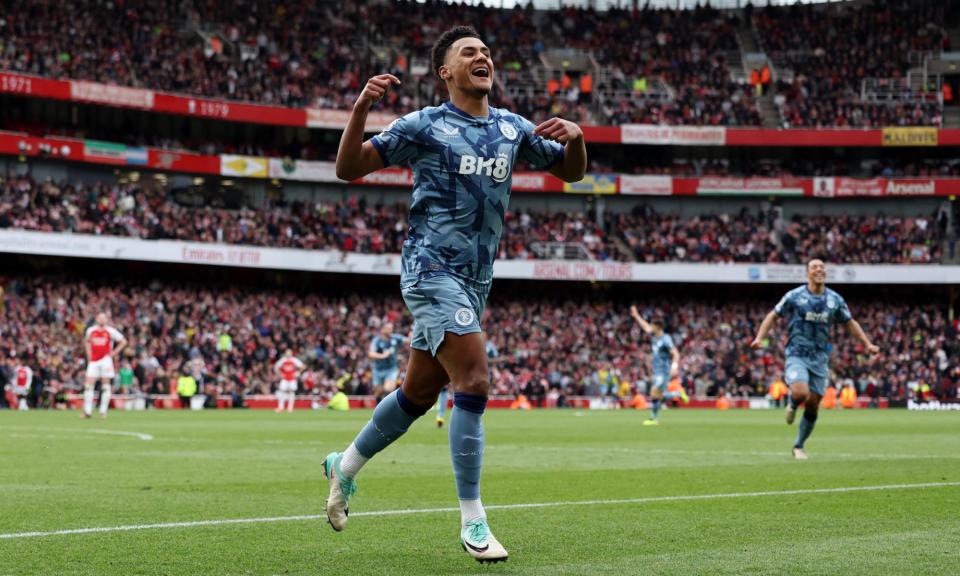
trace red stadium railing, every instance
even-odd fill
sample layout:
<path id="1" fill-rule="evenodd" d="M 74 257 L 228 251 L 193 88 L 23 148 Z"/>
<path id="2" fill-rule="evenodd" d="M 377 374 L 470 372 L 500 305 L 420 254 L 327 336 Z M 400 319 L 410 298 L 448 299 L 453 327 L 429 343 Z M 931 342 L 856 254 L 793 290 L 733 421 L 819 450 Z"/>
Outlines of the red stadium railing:
<path id="1" fill-rule="evenodd" d="M 960 195 L 960 179 L 927 177 L 858 179 L 845 177 L 675 177 L 663 175 L 640 175 L 589 173 L 581 182 L 567 183 L 547 172 L 518 172 L 513 175 L 513 191 L 527 193 L 615 194 L 650 196 L 792 196 L 829 198 L 927 197 Z M 14 155 L 108 165 L 237 178 L 276 179 L 323 183 L 346 183 L 336 177 L 333 162 L 296 161 L 273 158 L 222 154 L 216 156 L 152 148 L 132 147 L 121 144 L 56 137 L 33 137 L 26 134 L 0 131 L 0 155 Z M 413 182 L 411 169 L 390 167 L 349 183 L 353 185 L 396 187 L 410 187 Z"/>
<path id="2" fill-rule="evenodd" d="M 345 126 L 350 111 L 327 109 L 281 107 L 207 98 L 74 80 L 57 80 L 0 71 L 0 93 L 19 96 L 67 101 L 233 122 L 340 130 Z M 960 130 L 931 127 L 890 127 L 879 129 L 820 129 L 802 128 L 785 130 L 756 128 L 632 125 L 618 126 L 584 126 L 585 135 L 589 143 L 766 147 L 829 146 L 852 147 L 911 146 L 960 146 Z M 368 115 L 367 128 L 370 132 L 382 130 L 396 115 L 375 112 Z"/>

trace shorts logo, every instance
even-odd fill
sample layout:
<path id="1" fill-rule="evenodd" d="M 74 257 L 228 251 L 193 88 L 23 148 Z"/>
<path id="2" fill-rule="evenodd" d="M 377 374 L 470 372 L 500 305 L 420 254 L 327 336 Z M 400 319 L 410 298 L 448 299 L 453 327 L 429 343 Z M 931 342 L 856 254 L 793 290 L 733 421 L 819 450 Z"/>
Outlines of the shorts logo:
<path id="1" fill-rule="evenodd" d="M 454 317 L 455 322 L 459 325 L 464 327 L 468 326 L 474 322 L 475 316 L 474 312 L 467 308 L 460 308 L 455 312 Z"/>
<path id="2" fill-rule="evenodd" d="M 518 134 L 516 127 L 510 123 L 505 121 L 500 121 L 499 126 L 501 132 L 505 138 L 512 141 L 517 138 Z"/>
<path id="3" fill-rule="evenodd" d="M 792 370 L 788 371 L 787 376 L 788 380 L 796 380 L 799 375 L 797 371 L 795 370 Z"/>

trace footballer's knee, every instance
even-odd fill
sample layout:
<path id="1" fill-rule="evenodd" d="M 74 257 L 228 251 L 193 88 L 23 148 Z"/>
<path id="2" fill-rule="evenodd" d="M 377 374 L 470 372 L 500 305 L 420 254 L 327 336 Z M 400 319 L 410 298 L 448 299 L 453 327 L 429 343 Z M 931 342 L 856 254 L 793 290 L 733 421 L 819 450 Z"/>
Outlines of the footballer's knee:
<path id="1" fill-rule="evenodd" d="M 798 405 L 807 403 L 810 397 L 809 387 L 804 383 L 796 383 L 791 386 L 791 396 L 795 405 Z"/>
<path id="2" fill-rule="evenodd" d="M 490 384 L 486 371 L 475 370 L 471 370 L 458 382 L 454 383 L 456 392 L 477 396 L 487 397 L 489 393 Z"/>

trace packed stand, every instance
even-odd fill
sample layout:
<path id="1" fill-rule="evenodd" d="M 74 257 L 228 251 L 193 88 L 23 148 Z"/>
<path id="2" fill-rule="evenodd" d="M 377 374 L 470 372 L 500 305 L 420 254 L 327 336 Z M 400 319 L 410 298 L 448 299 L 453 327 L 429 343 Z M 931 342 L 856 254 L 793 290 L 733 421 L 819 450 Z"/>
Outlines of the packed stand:
<path id="1" fill-rule="evenodd" d="M 554 114 L 584 122 L 591 99 L 577 86 L 560 92 L 510 98 L 501 87 L 514 81 L 552 45 L 595 50 L 601 63 L 619 66 L 613 84 L 595 87 L 598 95 L 615 91 L 629 95 L 601 102 L 606 122 L 635 121 L 678 124 L 758 125 L 760 121 L 748 88 L 733 83 L 721 52 L 738 50 L 732 31 L 737 19 L 705 7 L 691 11 L 648 10 L 603 12 L 566 10 L 537 13 L 529 9 L 509 10 L 463 6 L 442 2 L 327 2 L 280 3 L 252 0 L 239 11 L 230 3 L 155 1 L 135 5 L 117 3 L 4 0 L 0 17 L 0 69 L 58 78 L 67 78 L 285 106 L 350 109 L 369 75 L 391 71 L 403 80 L 378 106 L 398 114 L 441 101 L 443 88 L 430 75 L 412 76 L 413 60 L 427 59 L 434 39 L 453 22 L 474 26 L 493 49 L 501 81 L 495 88 L 494 101 L 538 121 Z M 647 98 L 647 83 L 666 82 L 672 91 L 667 100 L 658 104 Z M 639 32 L 625 42 L 626 30 Z"/>
<path id="2" fill-rule="evenodd" d="M 428 58 L 433 41 L 453 22 L 474 26 L 495 49 L 495 61 L 505 72 L 533 61 L 543 45 L 528 11 L 465 7 L 442 2 L 318 2 L 282 3 L 252 0 L 239 9 L 230 3 L 159 0 L 131 5 L 121 2 L 104 4 L 93 0 L 70 2 L 5 0 L 0 11 L 0 69 L 58 78 L 81 79 L 111 84 L 284 106 L 350 109 L 369 76 L 390 71 L 404 82 L 390 91 L 378 107 L 397 114 L 440 102 L 443 89 L 428 70 L 424 77 L 410 75 L 411 58 Z M 554 101 L 530 103 L 533 107 L 516 111 L 530 114 L 539 106 L 554 107 Z M 510 105 L 524 105 L 502 100 L 500 86 L 495 87 L 494 102 Z"/>
<path id="3" fill-rule="evenodd" d="M 950 39 L 943 25 L 951 2 L 936 0 L 913 0 L 902 2 L 869 2 L 832 4 L 828 6 L 799 3 L 789 7 L 767 7 L 754 10 L 754 22 L 763 48 L 782 74 L 789 69 L 794 74 L 791 82 L 778 81 L 776 100 L 785 126 L 842 127 L 860 127 L 932 125 L 939 126 L 942 121 L 942 106 L 937 102 L 937 92 L 917 95 L 906 94 L 898 103 L 882 104 L 861 101 L 861 92 L 864 79 L 877 79 L 880 83 L 905 80 L 909 68 L 917 66 L 909 61 L 911 52 L 950 51 Z"/>
<path id="4" fill-rule="evenodd" d="M 167 395 L 180 374 L 194 375 L 204 394 L 229 396 L 240 406 L 246 395 L 271 394 L 277 384 L 273 363 L 289 347 L 305 362 L 310 376 L 300 390 L 325 399 L 338 388 L 352 395 L 371 392 L 371 366 L 365 352 L 384 321 L 394 322 L 396 334 L 409 335 L 411 320 L 398 294 L 355 293 L 343 296 L 231 287 L 214 287 L 171 281 L 143 285 L 125 280 L 79 281 L 60 277 L 0 277 L 0 371 L 20 363 L 30 366 L 36 376 L 32 402 L 44 405 L 63 403 L 63 394 L 81 389 L 84 370 L 83 332 L 99 311 L 107 311 L 129 344 L 116 362 L 134 376 L 126 393 L 142 395 Z M 566 299 L 548 296 L 510 297 L 494 293 L 483 325 L 498 354 L 490 360 L 493 395 L 525 394 L 538 404 L 544 401 L 561 403 L 569 396 L 626 396 L 650 391 L 650 341 L 629 316 L 629 303 L 600 299 Z M 901 302 L 847 297 L 853 313 L 882 352 L 876 357 L 867 356 L 861 344 L 838 327 L 832 363 L 835 383 L 850 378 L 862 394 L 899 398 L 911 397 L 925 384 L 940 398 L 956 398 L 960 367 L 957 362 L 957 321 L 949 321 L 942 307 L 930 301 Z M 767 347 L 755 352 L 748 347 L 760 321 L 777 300 L 775 294 L 766 301 L 669 295 L 638 302 L 645 317 L 662 316 L 679 349 L 683 384 L 698 397 L 721 395 L 764 396 L 772 382 L 782 377 L 785 322 L 778 323 Z M 406 347 L 399 361 L 405 366 Z"/>
<path id="5" fill-rule="evenodd" d="M 740 22 L 733 12 L 698 6 L 691 10 L 648 9 L 640 10 L 613 9 L 601 12 L 592 10 L 569 8 L 547 13 L 552 29 L 564 38 L 567 46 L 591 51 L 600 64 L 615 70 L 609 84 L 598 84 L 602 123 L 614 125 L 628 123 L 692 125 L 759 126 L 762 122 L 748 84 L 734 82 L 724 54 L 739 51 L 735 32 Z M 655 86 L 665 82 L 665 95 Z"/>
<path id="6" fill-rule="evenodd" d="M 638 206 L 628 214 L 611 215 L 608 229 L 617 233 L 638 261 L 651 263 L 667 261 L 700 263 L 735 262 L 801 263 L 811 256 L 819 256 L 847 264 L 912 263 L 936 263 L 940 261 L 942 240 L 946 238 L 946 223 L 932 217 L 900 218 L 881 215 L 855 216 L 797 215 L 787 221 L 777 209 L 751 211 L 745 208 L 738 214 L 699 215 L 684 220 L 674 214 L 659 213 L 650 206 Z"/>
<path id="7" fill-rule="evenodd" d="M 916 217 L 799 215 L 786 222 L 778 210 L 712 214 L 682 218 L 677 214 L 659 213 L 648 205 L 638 205 L 629 213 L 606 211 L 599 221 L 595 213 L 513 210 L 506 213 L 500 251 L 501 259 L 564 259 L 555 250 L 569 244 L 584 248 L 573 259 L 655 262 L 757 262 L 796 263 L 811 255 L 828 255 L 845 263 L 938 263 L 941 241 L 947 238 L 946 222 L 935 217 Z M 254 246 L 342 251 L 374 254 L 399 253 L 407 234 L 406 203 L 370 205 L 364 196 L 354 196 L 345 202 L 288 202 L 257 208 L 227 208 L 220 197 L 203 206 L 192 206 L 198 197 L 185 192 L 181 199 L 162 190 L 133 184 L 35 182 L 28 177 L 15 176 L 0 180 L 0 230 L 5 228 L 142 238 L 212 242 Z"/>

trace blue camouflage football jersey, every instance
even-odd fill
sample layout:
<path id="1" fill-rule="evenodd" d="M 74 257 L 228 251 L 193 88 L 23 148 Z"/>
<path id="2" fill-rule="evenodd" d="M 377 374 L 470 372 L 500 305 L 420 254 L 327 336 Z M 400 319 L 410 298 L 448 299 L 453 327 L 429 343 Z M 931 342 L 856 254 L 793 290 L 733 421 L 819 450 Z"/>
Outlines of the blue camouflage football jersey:
<path id="1" fill-rule="evenodd" d="M 653 372 L 656 374 L 664 374 L 669 375 L 672 362 L 672 357 L 671 350 L 675 347 L 672 338 L 669 334 L 665 333 L 660 336 L 653 335 L 651 339 L 653 363 Z"/>
<path id="2" fill-rule="evenodd" d="M 787 292 L 773 310 L 780 316 L 788 318 L 788 341 L 785 352 L 787 357 L 796 357 L 826 364 L 829 359 L 830 346 L 829 341 L 831 327 L 835 324 L 845 324 L 853 318 L 843 297 L 827 287 L 822 295 L 813 294 L 806 284 Z"/>
<path id="3" fill-rule="evenodd" d="M 510 195 L 513 167 L 521 159 L 537 170 L 548 169 L 563 157 L 563 146 L 533 134 L 534 125 L 524 118 L 508 111 L 491 107 L 487 117 L 473 117 L 448 102 L 438 107 L 428 107 L 399 118 L 371 140 L 386 165 L 409 165 L 413 171 L 413 195 L 409 216 L 409 233 L 402 250 L 401 287 L 412 286 L 421 277 L 448 273 L 475 288 L 488 290 Z"/>
<path id="4" fill-rule="evenodd" d="M 374 369 L 381 371 L 393 370 L 398 367 L 397 352 L 398 347 L 402 345 L 404 340 L 402 336 L 393 333 L 389 338 L 384 338 L 380 335 L 375 336 L 372 341 L 369 348 L 370 352 L 382 353 L 388 350 L 392 350 L 392 353 L 387 357 L 382 359 L 374 360 L 373 365 Z"/>

